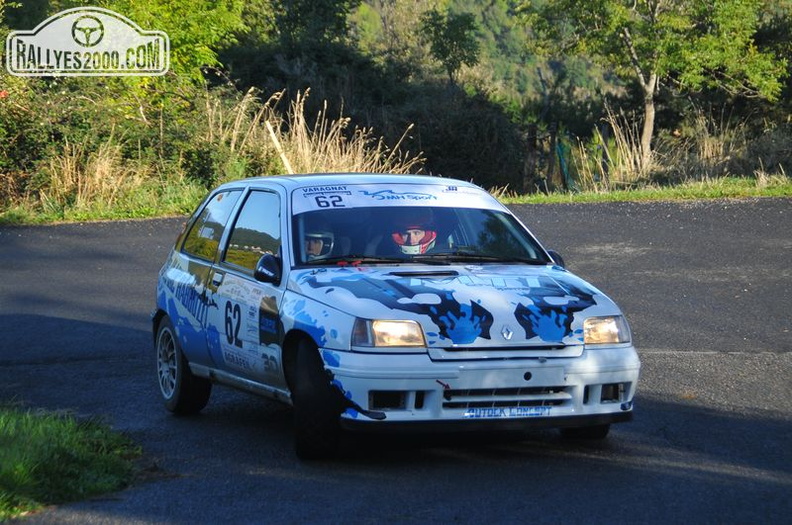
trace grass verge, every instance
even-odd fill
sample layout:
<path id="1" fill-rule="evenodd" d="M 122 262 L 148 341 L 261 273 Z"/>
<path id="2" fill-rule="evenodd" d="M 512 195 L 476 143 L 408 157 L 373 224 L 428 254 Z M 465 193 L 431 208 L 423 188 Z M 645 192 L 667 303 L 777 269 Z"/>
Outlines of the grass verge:
<path id="1" fill-rule="evenodd" d="M 642 188 L 608 191 L 558 192 L 547 194 L 517 195 L 503 189 L 493 193 L 505 204 L 595 203 L 600 202 L 641 201 L 658 201 L 749 198 L 764 197 L 778 197 L 787 198 L 792 197 L 792 179 L 784 176 L 757 178 L 730 177 L 687 182 L 672 186 L 646 186 Z"/>
<path id="2" fill-rule="evenodd" d="M 651 185 L 633 189 L 606 191 L 556 192 L 548 194 L 540 193 L 520 196 L 506 188 L 498 188 L 491 191 L 503 204 L 533 204 L 679 200 L 724 199 L 767 197 L 792 198 L 792 179 L 785 176 L 754 177 L 726 177 L 687 182 L 671 186 Z M 0 225 L 44 224 L 49 223 L 100 220 L 116 220 L 188 215 L 205 195 L 207 190 L 196 184 L 184 183 L 172 188 L 162 188 L 156 192 L 140 192 L 128 200 L 112 206 L 102 201 L 97 201 L 88 206 L 56 210 L 44 210 L 36 206 L 17 205 L 0 211 Z"/>
<path id="3" fill-rule="evenodd" d="M 123 435 L 113 431 L 106 425 L 95 419 L 78 420 L 74 416 L 17 409 L 13 407 L 0 407 L 0 522 L 38 510 L 47 505 L 78 500 L 124 488 L 133 477 L 132 460 L 140 455 L 140 449 Z"/>

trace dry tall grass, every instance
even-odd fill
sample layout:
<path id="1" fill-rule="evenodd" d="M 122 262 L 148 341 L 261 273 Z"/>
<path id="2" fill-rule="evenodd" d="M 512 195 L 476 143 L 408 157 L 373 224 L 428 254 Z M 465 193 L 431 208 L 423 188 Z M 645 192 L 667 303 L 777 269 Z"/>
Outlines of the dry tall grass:
<path id="1" fill-rule="evenodd" d="M 355 173 L 370 172 L 407 173 L 418 171 L 424 160 L 420 154 L 413 155 L 400 149 L 413 126 L 407 128 L 398 142 L 392 147 L 387 146 L 382 137 L 376 137 L 372 128 L 355 127 L 350 130 L 351 119 L 342 115 L 334 119 L 328 115 L 327 101 L 311 124 L 305 113 L 305 104 L 309 91 L 297 95 L 291 102 L 285 119 L 274 117 L 273 127 L 278 140 L 283 146 L 283 153 L 288 159 L 288 163 L 295 173 L 324 172 L 350 172 Z"/>
<path id="2" fill-rule="evenodd" d="M 123 160 L 120 143 L 111 135 L 107 140 L 101 143 L 96 151 L 88 151 L 84 143 L 76 144 L 66 143 L 62 153 L 50 158 L 44 171 L 48 174 L 48 186 L 39 194 L 43 205 L 49 209 L 60 209 L 69 208 L 83 210 L 88 209 L 99 203 L 106 208 L 117 204 L 119 197 L 136 191 L 144 184 L 148 174 L 146 165 L 133 166 Z"/>
<path id="3" fill-rule="evenodd" d="M 305 114 L 306 91 L 291 101 L 285 114 L 276 110 L 285 92 L 277 93 L 262 101 L 255 91 L 251 90 L 232 104 L 228 104 L 228 99 L 208 90 L 201 108 L 198 130 L 191 146 L 210 153 L 213 184 L 237 178 L 283 173 L 332 172 L 379 172 L 406 173 L 419 171 L 424 160 L 420 155 L 413 155 L 400 149 L 411 128 L 407 129 L 396 145 L 391 148 L 369 128 L 351 127 L 350 119 L 341 115 L 334 119 L 327 114 L 327 104 L 311 122 Z M 51 156 L 42 169 L 46 181 L 38 187 L 37 200 L 45 211 L 65 214 L 64 210 L 97 211 L 104 212 L 132 199 L 145 208 L 156 209 L 171 187 L 193 194 L 192 190 L 185 187 L 187 176 L 184 165 L 167 167 L 124 157 L 124 138 L 112 135 L 92 148 L 87 140 L 79 143 L 65 142 L 61 151 Z"/>
<path id="4" fill-rule="evenodd" d="M 272 155 L 272 145 L 269 140 L 263 124 L 277 118 L 275 108 L 283 96 L 283 92 L 274 94 L 265 101 L 260 99 L 256 90 L 250 89 L 233 105 L 228 107 L 227 98 L 210 91 L 205 91 L 205 101 L 203 109 L 204 123 L 197 140 L 226 153 L 231 157 L 242 156 L 266 164 L 266 159 Z"/>
<path id="5" fill-rule="evenodd" d="M 734 121 L 723 114 L 716 118 L 706 114 L 699 109 L 692 113 L 685 130 L 676 138 L 668 138 L 658 141 L 658 149 L 665 152 L 666 172 L 673 170 L 673 174 L 666 178 L 682 181 L 711 179 L 733 175 L 735 160 L 745 157 L 748 143 L 747 126 L 743 123 Z"/>
<path id="6" fill-rule="evenodd" d="M 226 108 L 219 99 L 207 92 L 205 107 L 206 128 L 203 138 L 206 143 L 225 148 L 231 155 L 238 155 L 254 161 L 251 166 L 271 166 L 276 158 L 283 173 L 334 172 L 376 172 L 407 173 L 419 170 L 424 160 L 420 155 L 413 155 L 400 149 L 412 126 L 408 128 L 394 147 L 387 146 L 383 138 L 375 136 L 372 128 L 351 127 L 351 119 L 342 115 L 334 118 L 329 115 L 327 103 L 311 122 L 305 111 L 309 91 L 300 93 L 291 101 L 285 114 L 277 110 L 286 92 L 275 93 L 265 101 L 259 100 L 255 91 L 251 89 L 232 108 Z M 219 179 L 226 180 L 240 176 L 266 175 L 271 173 L 248 172 L 242 174 L 224 173 Z"/>
<path id="7" fill-rule="evenodd" d="M 572 155 L 572 162 L 577 172 L 580 189 L 586 191 L 607 191 L 630 188 L 646 180 L 654 165 L 645 166 L 642 164 L 641 145 L 641 132 L 636 121 L 631 121 L 624 115 L 617 115 L 609 109 L 604 120 L 613 135 L 606 138 L 599 128 L 595 128 L 593 143 L 595 147 L 592 151 L 579 139 Z"/>
<path id="8" fill-rule="evenodd" d="M 600 129 L 595 129 L 593 141 L 586 143 L 579 140 L 572 153 L 572 163 L 576 170 L 578 190 L 600 192 L 651 186 L 657 184 L 675 184 L 713 180 L 731 176 L 754 177 L 760 182 L 774 178 L 786 179 L 785 163 L 789 162 L 789 134 L 783 129 L 769 129 L 760 137 L 752 137 L 747 124 L 723 114 L 714 116 L 699 110 L 691 113 L 683 129 L 656 137 L 650 166 L 641 169 L 640 138 L 638 123 L 608 112 L 605 122 L 610 131 L 610 137 L 604 137 Z"/>

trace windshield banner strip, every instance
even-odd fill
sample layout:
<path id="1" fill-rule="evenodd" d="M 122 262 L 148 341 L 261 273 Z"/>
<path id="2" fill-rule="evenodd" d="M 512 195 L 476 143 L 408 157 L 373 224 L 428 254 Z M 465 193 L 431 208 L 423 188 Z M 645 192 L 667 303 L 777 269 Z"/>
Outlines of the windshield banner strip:
<path id="1" fill-rule="evenodd" d="M 417 186 L 413 184 L 407 185 L 392 184 L 387 186 L 379 185 L 362 185 L 341 184 L 304 187 L 293 192 L 293 214 L 324 209 L 374 207 L 417 206 L 426 205 L 430 206 L 493 209 L 503 209 L 496 200 L 480 190 L 458 186 L 441 184 Z"/>

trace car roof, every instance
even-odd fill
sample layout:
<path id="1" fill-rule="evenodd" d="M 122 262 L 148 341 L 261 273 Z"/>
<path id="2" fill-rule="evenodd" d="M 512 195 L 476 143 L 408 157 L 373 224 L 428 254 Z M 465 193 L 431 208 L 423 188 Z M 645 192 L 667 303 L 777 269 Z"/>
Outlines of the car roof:
<path id="1" fill-rule="evenodd" d="M 318 173 L 265 176 L 242 179 L 224 184 L 220 188 L 256 186 L 261 183 L 270 184 L 278 184 L 290 191 L 303 187 L 322 185 L 361 184 L 429 184 L 452 185 L 483 190 L 477 185 L 460 180 L 428 175 L 341 172 L 337 173 Z"/>

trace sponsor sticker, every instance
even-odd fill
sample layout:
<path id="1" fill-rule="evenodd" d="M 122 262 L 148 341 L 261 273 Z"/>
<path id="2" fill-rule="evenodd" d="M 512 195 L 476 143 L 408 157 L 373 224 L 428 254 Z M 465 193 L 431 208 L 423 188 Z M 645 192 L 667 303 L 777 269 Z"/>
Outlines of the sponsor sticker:
<path id="1" fill-rule="evenodd" d="M 6 68 L 12 75 L 32 77 L 39 76 L 156 76 L 165 74 L 169 68 L 170 43 L 167 34 L 161 31 L 146 31 L 126 17 L 110 10 L 96 7 L 79 7 L 62 11 L 45 20 L 31 31 L 13 30 L 6 39 Z"/>
<path id="2" fill-rule="evenodd" d="M 294 214 L 324 209 L 382 207 L 427 205 L 447 207 L 479 207 L 497 210 L 497 202 L 490 198 L 485 192 L 476 190 L 460 191 L 456 186 L 428 185 L 409 185 L 395 184 L 385 185 L 363 184 L 339 184 L 314 186 L 302 188 L 293 194 Z"/>
<path id="3" fill-rule="evenodd" d="M 552 408 L 548 406 L 535 406 L 533 407 L 504 407 L 482 408 L 468 408 L 463 415 L 466 418 L 476 419 L 477 418 L 517 418 L 540 417 L 549 416 Z"/>

